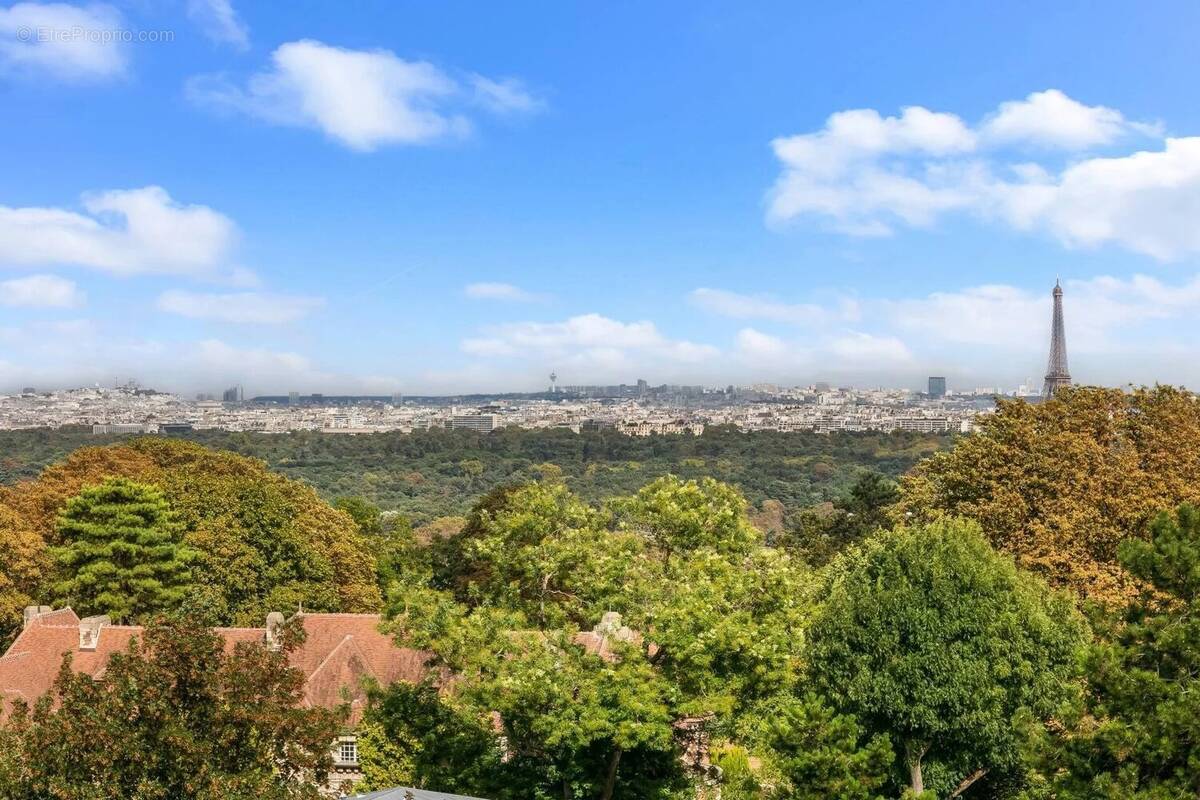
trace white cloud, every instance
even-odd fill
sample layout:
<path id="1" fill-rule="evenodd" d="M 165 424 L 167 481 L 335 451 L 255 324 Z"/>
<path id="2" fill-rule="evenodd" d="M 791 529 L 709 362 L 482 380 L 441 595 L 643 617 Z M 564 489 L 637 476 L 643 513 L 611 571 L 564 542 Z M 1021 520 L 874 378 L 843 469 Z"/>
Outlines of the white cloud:
<path id="1" fill-rule="evenodd" d="M 44 3 L 22 2 L 0 10 L 0 71 L 52 76 L 62 80 L 81 82 L 111 79 L 124 74 L 128 61 L 126 47 L 115 34 L 123 29 L 123 21 L 119 12 L 111 6 L 100 4 L 80 6 L 63 3 Z"/>
<path id="2" fill-rule="evenodd" d="M 651 364 L 678 366 L 700 364 L 719 355 L 717 347 L 664 337 L 653 323 L 646 321 L 626 323 L 596 314 L 584 314 L 557 323 L 525 322 L 504 324 L 486 329 L 483 336 L 464 339 L 460 347 L 468 356 L 530 360 L 556 367 L 571 367 L 581 374 L 595 373 L 606 376 L 620 375 L 621 371 Z"/>
<path id="3" fill-rule="evenodd" d="M 895 217 L 911 225 L 927 226 L 942 212 L 967 205 L 969 198 L 956 187 L 957 177 L 878 163 L 883 156 L 950 156 L 974 151 L 977 138 L 957 116 L 910 106 L 898 117 L 883 118 L 873 110 L 842 111 L 829 116 L 823 131 L 775 139 L 771 147 L 785 168 L 769 196 L 768 220 L 780 224 L 808 214 L 831 219 L 838 230 L 857 235 L 885 235 L 891 232 L 888 218 Z"/>
<path id="4" fill-rule="evenodd" d="M 519 302 L 531 302 L 541 299 L 541 296 L 527 291 L 511 284 L 496 282 L 478 282 L 469 284 L 464 288 L 464 292 L 467 297 L 474 299 L 480 299 Z"/>
<path id="5" fill-rule="evenodd" d="M 158 298 L 156 305 L 160 310 L 192 318 L 238 323 L 279 324 L 291 322 L 302 318 L 323 305 L 323 298 L 253 292 L 223 293 L 202 293 L 177 290 L 163 292 Z"/>
<path id="6" fill-rule="evenodd" d="M 879 301 L 872 309 L 903 332 L 924 334 L 933 340 L 991 347 L 1026 346 L 1044 341 L 1049 324 L 1049 293 L 1036 294 L 1008 285 L 983 285 L 952 292 L 936 292 L 921 298 Z"/>
<path id="7" fill-rule="evenodd" d="M 368 152 L 384 145 L 416 145 L 467 135 L 472 127 L 469 118 L 457 109 L 470 99 L 462 84 L 429 62 L 404 60 L 386 49 L 354 50 L 331 46 L 311 39 L 285 43 L 274 51 L 270 68 L 250 77 L 243 89 L 221 76 L 201 76 L 189 82 L 189 94 L 198 102 L 245 113 L 274 124 L 314 128 L 352 149 Z M 498 82 L 474 75 L 474 91 L 490 108 L 508 111 L 531 110 L 534 102 L 514 80 Z"/>
<path id="8" fill-rule="evenodd" d="M 1200 227 L 1196 223 L 1200 210 L 1200 137 L 1166 139 L 1163 151 L 1139 151 L 1123 157 L 1093 158 L 1070 165 L 1058 177 L 1035 177 L 1024 182 L 995 184 L 980 203 L 991 204 L 1018 229 L 1044 229 L 1068 246 L 1091 247 L 1112 244 L 1165 261 L 1200 252 Z"/>
<path id="9" fill-rule="evenodd" d="M 217 43 L 228 44 L 240 50 L 246 50 L 249 46 L 249 35 L 248 28 L 232 6 L 231 0 L 188 0 L 188 16 L 200 26 L 205 35 Z"/>
<path id="10" fill-rule="evenodd" d="M 841 362 L 841 366 L 877 368 L 893 365 L 897 362 L 907 362 L 912 360 L 913 356 L 907 345 L 895 336 L 878 336 L 863 332 L 850 332 L 830 339 L 825 345 L 829 353 Z"/>
<path id="11" fill-rule="evenodd" d="M 1069 97 L 1059 90 L 1052 89 L 1032 93 L 1023 100 L 1004 102 L 982 125 L 982 135 L 995 143 L 1026 142 L 1041 145 L 1076 150 L 1110 143 L 1130 132 L 1132 126 L 1119 111 L 1103 106 L 1087 106 Z M 1143 125 L 1140 130 L 1149 131 L 1148 127 Z"/>
<path id="12" fill-rule="evenodd" d="M 819 132 L 777 139 L 771 144 L 784 169 L 768 195 L 768 222 L 778 224 L 813 218 L 851 236 L 889 236 L 897 226 L 929 227 L 950 212 L 964 212 L 1023 231 L 1041 231 L 1072 247 L 1118 246 L 1165 261 L 1200 252 L 1200 228 L 1193 224 L 1200 207 L 1200 137 L 1166 138 L 1162 150 L 1143 150 L 1124 155 L 1076 159 L 1065 166 L 1016 160 L 1006 146 L 1028 144 L 1078 151 L 1097 145 L 1110 145 L 1129 134 L 1154 135 L 1156 127 L 1132 122 L 1113 109 L 1081 104 L 1055 89 L 1029 95 L 1025 100 L 1004 103 L 977 128 L 968 128 L 957 116 L 907 108 L 900 117 L 883 118 L 871 109 L 834 113 Z"/>
<path id="13" fill-rule="evenodd" d="M 752 328 L 745 328 L 737 332 L 735 339 L 735 345 L 739 356 L 754 361 L 768 360 L 775 361 L 785 357 L 788 353 L 789 347 L 782 339 L 762 332 Z"/>
<path id="14" fill-rule="evenodd" d="M 87 267 L 119 275 L 154 274 L 211 275 L 226 267 L 228 255 L 236 239 L 236 227 L 230 219 L 206 206 L 177 204 L 161 187 L 151 186 L 138 189 L 110 191 L 83 196 L 84 214 L 60 208 L 33 207 L 17 208 L 0 206 L 0 264 L 35 266 L 68 265 Z"/>
<path id="15" fill-rule="evenodd" d="M 281 380 L 301 380 L 312 382 L 328 376 L 315 369 L 310 359 L 298 353 L 274 351 L 264 348 L 244 348 L 231 345 L 216 339 L 208 339 L 196 343 L 193 350 L 194 360 L 198 367 L 204 371 L 223 370 L 230 374 L 252 375 L 268 384 Z"/>
<path id="16" fill-rule="evenodd" d="M 84 304 L 86 298 L 74 282 L 54 275 L 32 275 L 27 277 L 0 281 L 0 305 L 23 307 L 58 308 L 74 308 Z"/>
<path id="17" fill-rule="evenodd" d="M 527 113 L 539 110 L 543 105 L 542 101 L 532 95 L 519 80 L 512 78 L 495 80 L 476 74 L 470 76 L 469 81 L 474 91 L 476 102 L 493 112 L 501 114 L 517 112 Z"/>
<path id="18" fill-rule="evenodd" d="M 689 300 L 698 307 L 710 312 L 736 319 L 762 319 L 802 325 L 819 325 L 838 320 L 855 320 L 859 318 L 858 304 L 850 298 L 842 298 L 835 309 L 811 303 L 785 303 L 760 295 L 749 295 L 704 287 L 693 290 L 689 295 Z"/>
<path id="19" fill-rule="evenodd" d="M 815 133 L 776 138 L 772 143 L 776 156 L 790 168 L 821 176 L 831 177 L 840 174 L 850 165 L 885 153 L 919 153 L 939 155 L 970 151 L 975 148 L 975 136 L 959 117 L 953 114 L 937 113 L 916 106 L 904 108 L 900 117 L 883 117 L 873 109 L 860 109 L 838 112 L 829 116 L 823 129 Z"/>

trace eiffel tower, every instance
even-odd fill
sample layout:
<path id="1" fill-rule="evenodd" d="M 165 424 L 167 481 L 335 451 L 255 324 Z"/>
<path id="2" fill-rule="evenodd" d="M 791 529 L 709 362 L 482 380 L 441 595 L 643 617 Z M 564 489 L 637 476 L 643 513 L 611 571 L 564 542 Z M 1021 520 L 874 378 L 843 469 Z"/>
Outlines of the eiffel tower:
<path id="1" fill-rule="evenodd" d="M 1057 280 L 1053 292 L 1053 314 L 1051 336 L 1051 343 L 1046 374 L 1044 380 L 1043 397 L 1047 399 L 1054 396 L 1059 389 L 1071 386 L 1072 382 L 1069 374 L 1062 303 L 1063 292 L 1060 284 Z"/>

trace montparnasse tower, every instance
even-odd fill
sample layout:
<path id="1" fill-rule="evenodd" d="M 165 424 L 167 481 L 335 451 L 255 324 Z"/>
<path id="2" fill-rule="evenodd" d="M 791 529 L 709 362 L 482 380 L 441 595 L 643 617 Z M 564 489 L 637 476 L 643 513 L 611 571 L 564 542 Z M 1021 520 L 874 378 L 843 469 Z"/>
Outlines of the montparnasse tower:
<path id="1" fill-rule="evenodd" d="M 1043 397 L 1047 399 L 1054 396 L 1060 388 L 1069 387 L 1072 383 L 1068 367 L 1062 300 L 1063 292 L 1060 284 L 1057 280 L 1053 292 L 1053 312 L 1050 349 L 1044 382 Z"/>

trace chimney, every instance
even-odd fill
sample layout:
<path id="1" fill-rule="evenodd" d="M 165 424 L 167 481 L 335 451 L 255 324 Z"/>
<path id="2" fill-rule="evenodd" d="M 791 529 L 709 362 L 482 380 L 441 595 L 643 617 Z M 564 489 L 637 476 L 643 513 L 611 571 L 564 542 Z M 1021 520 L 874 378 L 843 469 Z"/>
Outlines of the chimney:
<path id="1" fill-rule="evenodd" d="M 282 646 L 282 628 L 285 622 L 284 615 L 280 612 L 269 612 L 266 618 L 266 625 L 265 640 L 267 647 L 271 650 L 279 650 Z"/>
<path id="2" fill-rule="evenodd" d="M 53 610 L 51 606 L 26 606 L 24 610 L 24 619 L 23 628 L 26 628 L 42 614 L 48 613 Z"/>
<path id="3" fill-rule="evenodd" d="M 96 651 L 101 630 L 105 625 L 112 625 L 109 615 L 98 615 L 84 618 L 79 623 L 79 649 L 83 651 Z"/>

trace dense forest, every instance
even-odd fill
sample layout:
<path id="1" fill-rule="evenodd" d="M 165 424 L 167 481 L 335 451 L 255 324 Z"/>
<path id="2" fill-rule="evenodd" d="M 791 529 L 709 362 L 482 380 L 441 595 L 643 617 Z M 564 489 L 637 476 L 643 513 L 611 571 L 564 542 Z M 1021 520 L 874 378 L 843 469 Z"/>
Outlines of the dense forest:
<path id="1" fill-rule="evenodd" d="M 206 446 L 264 460 L 273 471 L 310 484 L 327 500 L 348 496 L 362 497 L 385 511 L 399 511 L 418 525 L 439 517 L 465 515 L 478 497 L 499 486 L 543 478 L 545 464 L 554 464 L 575 494 L 592 501 L 633 490 L 667 473 L 686 478 L 711 477 L 737 486 L 755 507 L 774 499 L 789 513 L 841 497 L 864 468 L 896 478 L 926 456 L 950 446 L 951 437 L 924 434 L 740 432 L 728 427 L 713 427 L 698 437 L 679 435 L 636 438 L 612 432 L 573 433 L 563 429 L 538 431 L 510 428 L 487 434 L 445 429 L 347 436 L 308 432 L 273 434 L 196 431 L 185 437 Z M 94 436 L 80 429 L 0 431 L 0 484 L 33 478 L 48 464 L 62 459 L 77 448 L 123 441 L 130 437 Z"/>

